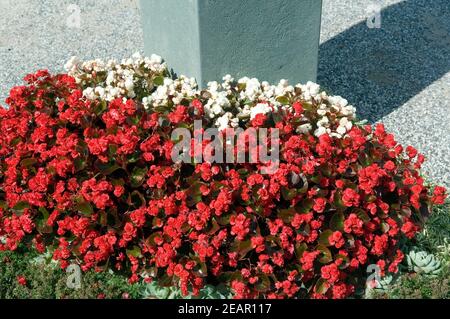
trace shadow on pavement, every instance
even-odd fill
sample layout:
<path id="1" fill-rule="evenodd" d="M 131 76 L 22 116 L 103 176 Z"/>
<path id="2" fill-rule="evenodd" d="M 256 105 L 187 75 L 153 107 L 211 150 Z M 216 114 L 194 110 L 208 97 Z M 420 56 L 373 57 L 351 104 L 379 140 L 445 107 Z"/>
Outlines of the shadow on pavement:
<path id="1" fill-rule="evenodd" d="M 359 118 L 365 118 L 373 123 L 402 105 L 444 75 L 450 70 L 450 0 L 409 0 L 388 7 L 381 11 L 381 28 L 370 29 L 364 21 L 352 27 L 321 45 L 319 55 L 318 83 L 333 94 L 345 97 L 351 103 L 357 107 Z"/>

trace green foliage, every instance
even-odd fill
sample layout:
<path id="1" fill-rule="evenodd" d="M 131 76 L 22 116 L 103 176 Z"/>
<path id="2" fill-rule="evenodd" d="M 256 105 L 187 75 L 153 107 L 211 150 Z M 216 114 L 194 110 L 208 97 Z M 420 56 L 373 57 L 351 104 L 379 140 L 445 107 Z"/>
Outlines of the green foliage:
<path id="1" fill-rule="evenodd" d="M 141 297 L 144 299 L 231 299 L 232 295 L 229 288 L 223 285 L 215 286 L 210 285 L 206 285 L 200 292 L 199 296 L 195 296 L 195 297 L 191 295 L 185 296 L 182 295 L 181 290 L 177 287 L 162 287 L 157 284 L 154 280 L 153 282 L 143 285 L 141 291 Z"/>
<path id="2" fill-rule="evenodd" d="M 385 286 L 383 281 L 382 286 L 377 289 L 371 289 L 369 294 L 365 296 L 369 298 L 402 299 L 446 299 L 450 298 L 450 203 L 448 200 L 443 206 L 435 206 L 432 213 L 426 223 L 422 232 L 417 235 L 416 247 L 405 247 L 405 264 L 408 266 L 403 268 L 404 271 L 414 273 L 403 273 Z"/>
<path id="3" fill-rule="evenodd" d="M 130 285 L 127 280 L 126 276 L 110 272 L 104 272 L 98 273 L 91 271 L 82 274 L 81 289 L 68 288 L 67 284 L 68 274 L 64 271 L 60 269 L 58 265 L 50 260 L 48 255 L 38 255 L 33 252 L 29 252 L 20 248 L 17 252 L 0 252 L 0 299 L 72 299 L 79 298 L 83 299 L 104 298 L 112 299 L 117 298 L 139 298 L 139 285 Z M 23 276 L 26 280 L 26 286 L 21 285 L 17 280 L 18 276 Z"/>
<path id="4" fill-rule="evenodd" d="M 450 299 L 450 276 L 449 269 L 447 268 L 436 277 L 432 277 L 422 274 L 406 274 L 402 276 L 387 290 L 373 290 L 372 297 L 382 299 Z"/>
<path id="5" fill-rule="evenodd" d="M 417 235 L 417 245 L 423 249 L 437 254 L 446 262 L 450 262 L 450 201 L 447 201 L 444 205 L 435 207 L 432 213 L 426 223 L 422 232 Z"/>

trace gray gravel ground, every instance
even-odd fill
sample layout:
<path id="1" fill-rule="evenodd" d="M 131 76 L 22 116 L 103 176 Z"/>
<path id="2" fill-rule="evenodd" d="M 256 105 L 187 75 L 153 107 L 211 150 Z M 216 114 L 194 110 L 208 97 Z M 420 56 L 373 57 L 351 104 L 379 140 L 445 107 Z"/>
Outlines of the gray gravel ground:
<path id="1" fill-rule="evenodd" d="M 434 181 L 450 186 L 450 0 L 324 0 L 318 82 L 334 94 L 342 95 L 357 107 L 360 118 L 366 118 L 373 122 L 381 121 L 395 134 L 400 142 L 415 146 L 428 157 L 424 172 Z M 143 49 L 138 0 L 0 0 L 0 104 L 2 104 L 11 87 L 20 83 L 25 73 L 41 68 L 47 68 L 55 72 L 61 71 L 66 60 L 73 55 L 85 58 L 125 57 Z M 381 7 L 381 28 L 368 28 L 366 23 L 370 4 Z M 67 22 L 72 13 L 67 9 L 71 3 L 78 5 L 81 10 L 80 28 L 68 27 Z"/>

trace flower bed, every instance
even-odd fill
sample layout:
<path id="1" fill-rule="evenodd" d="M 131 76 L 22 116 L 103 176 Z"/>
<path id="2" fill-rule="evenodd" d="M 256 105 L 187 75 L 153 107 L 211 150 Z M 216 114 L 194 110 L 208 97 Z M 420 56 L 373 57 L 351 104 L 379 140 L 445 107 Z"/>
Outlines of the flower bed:
<path id="1" fill-rule="evenodd" d="M 326 95 L 315 83 L 292 86 L 282 80 L 277 86 L 247 78 L 236 81 L 227 75 L 222 83 L 213 82 L 204 90 L 197 89 L 195 80 L 181 76 L 173 80 L 159 57 L 143 58 L 137 55 L 121 62 L 83 61 L 72 59 L 66 66 L 68 73 L 54 76 L 42 70 L 25 78 L 27 85 L 13 88 L 7 101 L 9 109 L 0 109 L 0 250 L 15 250 L 20 244 L 31 245 L 41 252 L 50 251 L 63 269 L 75 261 L 85 270 L 103 270 L 109 268 L 130 273 L 130 282 L 156 280 L 160 286 L 179 286 L 183 294 L 197 294 L 204 285 L 224 285 L 231 287 L 236 298 L 346 298 L 365 285 L 368 265 L 377 265 L 381 276 L 397 272 L 399 263 L 403 260 L 402 243 L 412 239 L 421 228 L 433 204 L 442 204 L 446 196 L 444 188 L 437 186 L 431 191 L 419 174 L 424 157 L 411 146 L 404 148 L 379 124 L 374 127 L 355 123 L 355 110 L 344 98 Z M 170 134 L 179 127 L 194 133 L 194 120 L 202 121 L 203 128 L 216 127 L 224 134 L 234 128 L 278 128 L 279 159 L 278 168 L 273 174 L 261 174 L 269 163 L 175 163 L 171 155 L 176 142 Z M 208 149 L 209 140 L 204 140 L 204 149 Z"/>

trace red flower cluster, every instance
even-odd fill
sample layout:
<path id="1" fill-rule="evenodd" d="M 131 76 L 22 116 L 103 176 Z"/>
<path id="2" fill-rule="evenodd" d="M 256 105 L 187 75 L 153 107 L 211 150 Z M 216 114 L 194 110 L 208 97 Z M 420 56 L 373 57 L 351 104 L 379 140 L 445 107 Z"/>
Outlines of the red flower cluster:
<path id="1" fill-rule="evenodd" d="M 383 272 L 395 272 L 403 257 L 398 244 L 402 237 L 413 238 L 433 204 L 442 204 L 446 196 L 444 188 L 436 187 L 432 194 L 418 172 L 424 158 L 409 146 L 405 151 L 380 124 L 376 128 L 355 126 L 344 139 L 295 133 L 305 113 L 309 119 L 317 106 L 293 99 L 293 112 L 277 116 L 257 116 L 250 126 L 277 127 L 280 131 L 280 166 L 274 174 L 261 175 L 262 163 L 244 164 L 174 163 L 170 156 L 174 143 L 169 136 L 176 127 L 188 127 L 203 114 L 202 100 L 183 100 L 181 104 L 147 112 L 139 102 L 119 99 L 110 102 L 86 101 L 73 79 L 65 75 L 52 76 L 43 70 L 27 77 L 28 85 L 12 89 L 7 102 L 11 108 L 0 111 L 0 250 L 15 250 L 20 243 L 34 245 L 40 252 L 52 247 L 54 257 L 64 268 L 73 260 L 80 262 L 83 269 L 103 269 L 107 265 L 129 273 L 131 282 L 150 275 L 163 284 L 178 284 L 184 293 L 197 293 L 205 284 L 223 282 L 233 288 L 237 298 L 282 297 L 345 298 L 365 283 L 365 268 L 370 264 L 377 264 Z"/>

